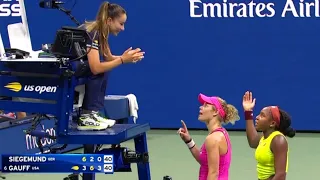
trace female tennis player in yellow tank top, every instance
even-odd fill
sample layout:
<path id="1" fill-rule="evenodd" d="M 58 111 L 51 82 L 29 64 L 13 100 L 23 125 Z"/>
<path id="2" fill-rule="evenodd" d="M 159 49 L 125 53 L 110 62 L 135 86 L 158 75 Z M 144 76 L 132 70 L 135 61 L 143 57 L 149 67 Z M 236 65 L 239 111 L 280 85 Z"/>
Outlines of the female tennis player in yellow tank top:
<path id="1" fill-rule="evenodd" d="M 257 162 L 257 174 L 259 180 L 285 180 L 288 169 L 289 152 L 289 148 L 286 136 L 291 138 L 295 136 L 295 130 L 291 126 L 291 119 L 289 115 L 284 111 L 280 109 L 276 106 L 272 106 L 264 107 L 256 118 L 255 127 L 253 121 L 253 109 L 255 105 L 255 98 L 253 98 L 251 92 L 246 92 L 243 98 L 243 106 L 245 113 L 246 125 L 246 129 L 247 139 L 250 147 L 256 149 L 255 154 L 255 158 Z M 262 131 L 262 135 L 258 134 L 257 130 L 258 131 Z"/>

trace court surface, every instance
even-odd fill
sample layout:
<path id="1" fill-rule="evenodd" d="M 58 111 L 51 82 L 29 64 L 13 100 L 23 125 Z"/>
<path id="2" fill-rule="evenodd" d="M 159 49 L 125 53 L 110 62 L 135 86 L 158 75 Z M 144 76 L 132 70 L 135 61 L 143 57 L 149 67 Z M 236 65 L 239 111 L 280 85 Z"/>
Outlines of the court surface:
<path id="1" fill-rule="evenodd" d="M 198 174 L 199 166 L 192 156 L 185 144 L 181 140 L 174 130 L 152 130 L 148 132 L 148 141 L 150 160 L 150 164 L 152 180 L 162 180 L 163 176 L 167 175 L 171 176 L 174 180 L 196 180 Z M 304 179 L 313 180 L 319 180 L 320 151 L 320 134 L 297 133 L 294 139 L 289 139 L 290 152 L 288 180 L 300 180 Z M 254 156 L 254 150 L 249 148 L 245 134 L 245 132 L 229 132 L 230 134 L 233 147 L 232 163 L 230 173 L 230 180 L 256 180 L 256 166 Z M 7 180 L 61 180 L 68 175 L 66 174 L 5 174 Z M 99 180 L 107 179 L 110 180 L 138 180 L 136 165 L 132 163 L 132 172 L 128 173 L 122 173 L 122 172 L 111 175 L 98 174 L 95 179 Z M 199 131 L 190 131 L 191 135 L 199 147 L 202 144 L 208 131 Z M 132 149 L 134 149 L 133 141 L 128 141 L 122 145 Z M 82 151 L 80 150 L 69 153 L 80 152 Z"/>

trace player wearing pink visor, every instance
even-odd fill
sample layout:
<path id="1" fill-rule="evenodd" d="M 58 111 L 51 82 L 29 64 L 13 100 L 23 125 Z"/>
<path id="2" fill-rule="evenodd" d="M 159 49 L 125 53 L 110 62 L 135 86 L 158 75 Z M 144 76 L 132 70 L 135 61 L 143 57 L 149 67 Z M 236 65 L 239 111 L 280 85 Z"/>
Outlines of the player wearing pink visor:
<path id="1" fill-rule="evenodd" d="M 240 118 L 238 114 L 238 110 L 232 105 L 227 103 L 226 101 L 219 97 L 214 96 L 210 97 L 199 93 L 198 99 L 201 105 L 198 118 L 200 121 L 205 123 L 208 129 L 209 133 L 206 138 L 204 143 L 199 149 L 196 145 L 189 133 L 186 124 L 182 120 L 182 127 L 178 131 L 182 140 L 186 143 L 192 154 L 195 159 L 199 162 L 200 166 L 199 176 L 199 180 L 215 179 L 216 180 L 229 180 L 229 170 L 231 162 L 231 158 L 232 150 L 230 139 L 228 133 L 226 129 L 221 126 L 224 124 L 230 123 L 234 124 Z"/>

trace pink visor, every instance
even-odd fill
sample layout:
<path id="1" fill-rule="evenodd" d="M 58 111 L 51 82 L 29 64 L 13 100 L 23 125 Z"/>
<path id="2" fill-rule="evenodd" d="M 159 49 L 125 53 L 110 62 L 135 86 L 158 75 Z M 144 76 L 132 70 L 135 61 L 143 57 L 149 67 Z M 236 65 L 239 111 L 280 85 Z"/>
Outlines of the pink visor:
<path id="1" fill-rule="evenodd" d="M 210 97 L 206 96 L 200 93 L 198 97 L 199 102 L 202 104 L 206 103 L 209 104 L 213 105 L 217 110 L 218 111 L 220 116 L 223 118 L 225 118 L 226 114 L 219 100 L 217 99 L 219 98 L 214 96 Z"/>

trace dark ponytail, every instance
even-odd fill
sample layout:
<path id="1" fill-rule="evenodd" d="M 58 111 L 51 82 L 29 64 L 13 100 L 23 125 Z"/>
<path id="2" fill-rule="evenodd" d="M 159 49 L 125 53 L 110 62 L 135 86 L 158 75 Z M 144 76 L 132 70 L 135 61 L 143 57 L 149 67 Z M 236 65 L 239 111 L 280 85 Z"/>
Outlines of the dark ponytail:
<path id="1" fill-rule="evenodd" d="M 291 118 L 288 113 L 280 109 L 280 124 L 278 128 L 276 129 L 278 130 L 286 136 L 292 138 L 294 137 L 296 132 L 291 126 Z"/>
<path id="2" fill-rule="evenodd" d="M 291 126 L 289 127 L 285 130 L 284 134 L 289 137 L 292 138 L 295 136 L 295 131 Z"/>

